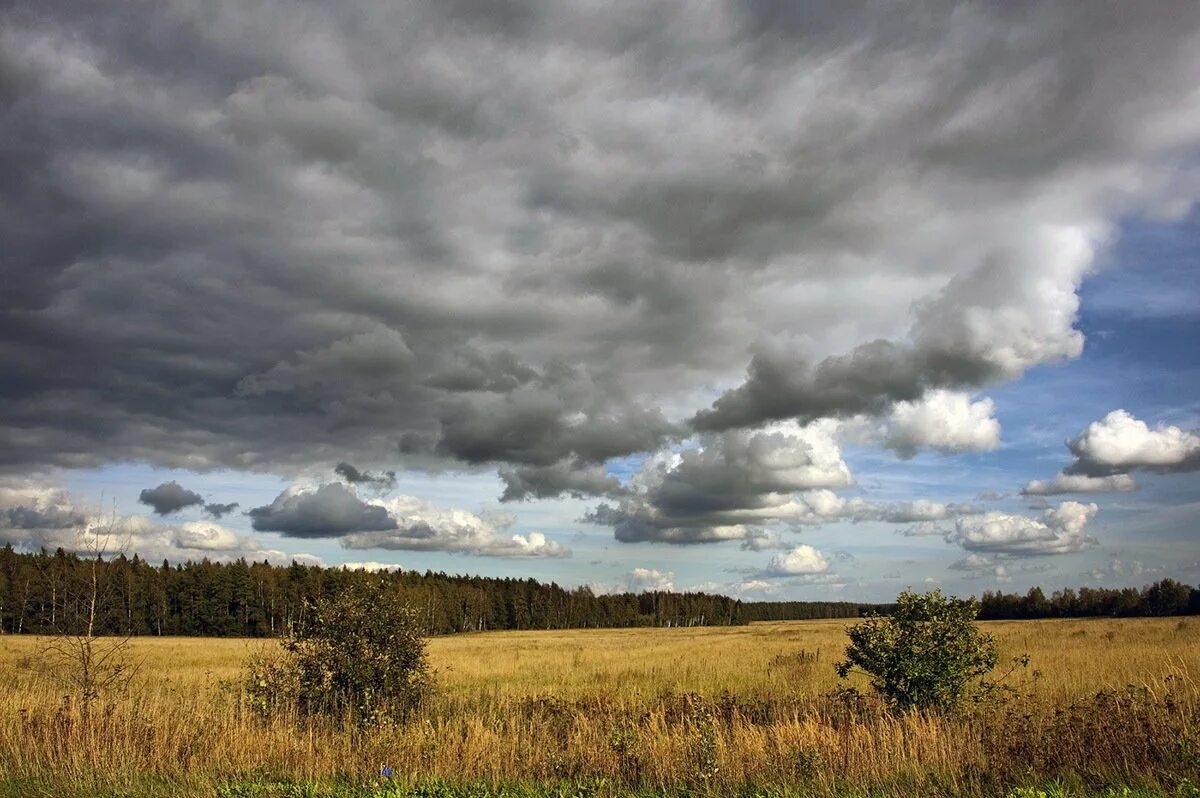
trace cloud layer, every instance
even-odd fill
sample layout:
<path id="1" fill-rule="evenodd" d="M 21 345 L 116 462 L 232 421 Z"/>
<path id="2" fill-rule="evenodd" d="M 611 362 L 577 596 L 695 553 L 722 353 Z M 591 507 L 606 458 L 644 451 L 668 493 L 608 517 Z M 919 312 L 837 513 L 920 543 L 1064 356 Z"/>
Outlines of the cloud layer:
<path id="1" fill-rule="evenodd" d="M 952 14 L 898 14 L 885 3 L 801 13 L 759 3 L 719 3 L 704 8 L 648 3 L 618 15 L 593 4 L 313 4 L 159 3 L 131 15 L 122 3 L 99 0 L 0 11 L 0 63 L 7 116 L 0 153 L 5 189 L 0 327 L 0 468 L 78 467 L 130 460 L 187 468 L 259 469 L 288 474 L 349 459 L 368 468 L 504 466 L 507 499 L 617 492 L 597 468 L 607 459 L 674 445 L 696 428 L 715 436 L 773 421 L 869 416 L 886 422 L 882 444 L 907 457 L 919 448 L 983 450 L 996 446 L 990 406 L 941 391 L 970 391 L 1080 353 L 1076 289 L 1121 216 L 1178 213 L 1197 192 L 1190 156 L 1200 140 L 1194 77 L 1200 69 L 1200 10 L 1188 3 L 1137 11 L 1104 5 L 966 5 Z M 679 516 L 688 500 L 665 485 L 660 510 Z M 1081 444 L 1081 464 L 1109 468 L 1099 451 Z"/>
<path id="2" fill-rule="evenodd" d="M 114 512 L 80 507 L 65 491 L 33 482 L 9 481 L 0 484 L 0 542 L 32 550 L 60 548 L 86 556 L 137 555 L 149 561 L 169 560 L 174 563 L 207 559 L 225 561 L 241 558 L 287 564 L 294 560 L 307 563 L 320 563 L 319 559 L 308 554 L 288 553 L 266 547 L 255 536 L 243 534 L 213 521 L 186 521 L 167 523 L 141 515 L 119 515 Z"/>

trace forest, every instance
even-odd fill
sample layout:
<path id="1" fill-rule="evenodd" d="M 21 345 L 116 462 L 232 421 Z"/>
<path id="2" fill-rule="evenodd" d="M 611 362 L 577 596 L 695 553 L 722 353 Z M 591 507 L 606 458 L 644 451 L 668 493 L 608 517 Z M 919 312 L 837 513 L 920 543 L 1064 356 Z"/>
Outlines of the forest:
<path id="1" fill-rule="evenodd" d="M 136 555 L 95 562 L 64 551 L 21 553 L 8 546 L 0 550 L 0 633 L 52 634 L 76 631 L 83 621 L 94 566 L 98 577 L 96 631 L 101 634 L 267 637 L 280 635 L 303 623 L 315 600 L 336 594 L 354 583 L 383 581 L 400 602 L 417 609 L 428 634 L 445 634 L 469 631 L 736 625 L 781 616 L 790 619 L 857 617 L 874 605 L 839 602 L 790 602 L 758 605 L 719 595 L 666 592 L 597 594 L 585 586 L 570 589 L 529 579 L 497 578 L 399 570 L 380 573 L 295 563 L 285 566 L 241 560 L 225 563 L 209 561 L 151 564 Z"/>
<path id="2" fill-rule="evenodd" d="M 1064 617 L 1138 617 L 1188 615 L 1200 614 L 1200 587 L 1195 588 L 1168 578 L 1142 588 L 1101 588 L 1085 587 L 1055 591 L 1048 599 L 1041 587 L 1032 587 L 1025 595 L 996 592 L 984 592 L 980 600 L 980 620 L 1007 620 Z"/>
<path id="3" fill-rule="evenodd" d="M 52 634 L 78 631 L 96 573 L 96 631 L 101 634 L 232 637 L 269 637 L 282 635 L 304 621 L 313 603 L 357 583 L 382 580 L 398 599 L 419 611 L 424 628 L 432 635 L 471 631 L 594 628 L 726 626 L 753 622 L 857 617 L 889 606 L 854 602 L 750 602 L 713 594 L 664 592 L 597 594 L 587 587 L 566 588 L 529 579 L 499 578 L 410 571 L 378 573 L 295 563 L 285 566 L 241 560 L 225 563 L 206 561 L 154 565 L 134 556 L 94 562 L 63 551 L 22 553 L 9 546 L 0 549 L 0 633 Z M 1166 578 L 1145 588 L 1060 590 L 1047 598 L 1039 587 L 1024 595 L 987 592 L 981 598 L 980 619 L 1106 616 L 1162 616 L 1200 613 L 1200 590 Z"/>

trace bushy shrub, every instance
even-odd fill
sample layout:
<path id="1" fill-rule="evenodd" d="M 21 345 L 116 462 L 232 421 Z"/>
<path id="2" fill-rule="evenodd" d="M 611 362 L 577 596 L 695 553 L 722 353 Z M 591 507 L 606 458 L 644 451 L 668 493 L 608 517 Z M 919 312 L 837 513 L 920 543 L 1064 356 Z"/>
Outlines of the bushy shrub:
<path id="1" fill-rule="evenodd" d="M 433 687 L 433 675 L 426 657 L 424 633 L 415 612 L 385 591 L 382 585 L 351 588 L 316 603 L 306 621 L 281 641 L 282 653 L 278 659 L 259 658 L 250 662 L 248 691 L 253 707 L 268 712 L 281 708 L 287 695 L 300 714 L 328 716 L 364 727 L 406 720 L 429 695 Z"/>
<path id="2" fill-rule="evenodd" d="M 957 708 L 969 689 L 995 667 L 998 658 L 993 638 L 979 631 L 974 623 L 979 609 L 977 600 L 948 597 L 936 590 L 925 594 L 906 592 L 900 594 L 895 609 L 888 615 L 874 615 L 848 630 L 850 642 L 846 650 L 847 659 L 834 667 L 843 679 L 856 669 L 869 675 L 876 691 L 894 708 L 901 711 L 916 710 L 949 711 Z"/>
<path id="3" fill-rule="evenodd" d="M 275 717 L 295 709 L 299 688 L 299 671 L 294 658 L 277 647 L 273 649 L 260 648 L 250 654 L 244 664 L 246 674 L 245 681 L 245 692 L 250 709 L 261 718 Z"/>

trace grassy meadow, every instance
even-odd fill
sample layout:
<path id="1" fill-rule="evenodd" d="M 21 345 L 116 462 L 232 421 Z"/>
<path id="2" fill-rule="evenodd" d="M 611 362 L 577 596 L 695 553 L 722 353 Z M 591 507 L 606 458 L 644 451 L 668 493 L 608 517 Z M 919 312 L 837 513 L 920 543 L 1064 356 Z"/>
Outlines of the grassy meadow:
<path id="1" fill-rule="evenodd" d="M 85 713 L 41 665 L 42 639 L 0 636 L 0 795 L 222 795 L 830 795 L 1200 795 L 1200 619 L 998 621 L 984 624 L 1008 658 L 1028 652 L 1032 663 L 1013 677 L 1022 697 L 980 706 L 959 717 L 893 716 L 870 704 L 837 698 L 834 669 L 846 641 L 843 621 L 790 622 L 719 628 L 495 632 L 433 638 L 428 649 L 440 689 L 416 721 L 393 729 L 353 732 L 287 717 L 263 721 L 252 712 L 240 688 L 246 655 L 271 641 L 183 638 L 134 638 L 131 651 L 142 666 L 128 694 L 105 697 Z"/>

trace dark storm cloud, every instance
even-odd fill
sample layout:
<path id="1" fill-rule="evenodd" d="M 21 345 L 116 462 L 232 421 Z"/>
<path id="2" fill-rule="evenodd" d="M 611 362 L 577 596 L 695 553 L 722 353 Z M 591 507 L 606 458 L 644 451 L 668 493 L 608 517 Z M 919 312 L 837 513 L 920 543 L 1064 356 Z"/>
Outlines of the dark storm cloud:
<path id="1" fill-rule="evenodd" d="M 307 538 L 332 538 L 360 532 L 375 532 L 395 529 L 397 524 L 385 508 L 362 501 L 350 490 L 341 484 L 333 483 L 310 490 L 290 490 L 280 494 L 271 504 L 251 509 L 248 513 L 254 530 L 278 532 L 290 537 Z"/>
<path id="2" fill-rule="evenodd" d="M 291 473 L 344 458 L 366 469 L 505 465 L 508 498 L 613 490 L 597 469 L 607 458 L 660 449 L 687 434 L 682 418 L 715 432 L 777 419 L 881 414 L 932 389 L 982 386 L 1079 352 L 1076 288 L 1118 218 L 1150 211 L 1170 215 L 1196 196 L 1194 102 L 1200 6 L 961 4 L 954 14 L 901 12 L 885 2 L 794 11 L 770 3 L 644 4 L 619 10 L 579 3 L 296 3 L 80 2 L 49 1 L 0 11 L 0 241 L 0 469 L 75 468 L 127 460 L 194 469 L 236 468 Z"/>
<path id="3" fill-rule="evenodd" d="M 204 499 L 200 494 L 184 488 L 175 481 L 167 481 L 153 488 L 144 489 L 140 492 L 138 501 L 151 507 L 157 515 L 166 515 L 174 513 L 191 506 L 204 504 Z"/>
<path id="4" fill-rule="evenodd" d="M 429 386 L 455 392 L 480 391 L 503 393 L 510 392 L 539 376 L 535 370 L 522 363 L 510 352 L 498 352 L 488 355 L 469 349 L 454 354 L 450 362 L 426 379 L 425 383 Z"/>

